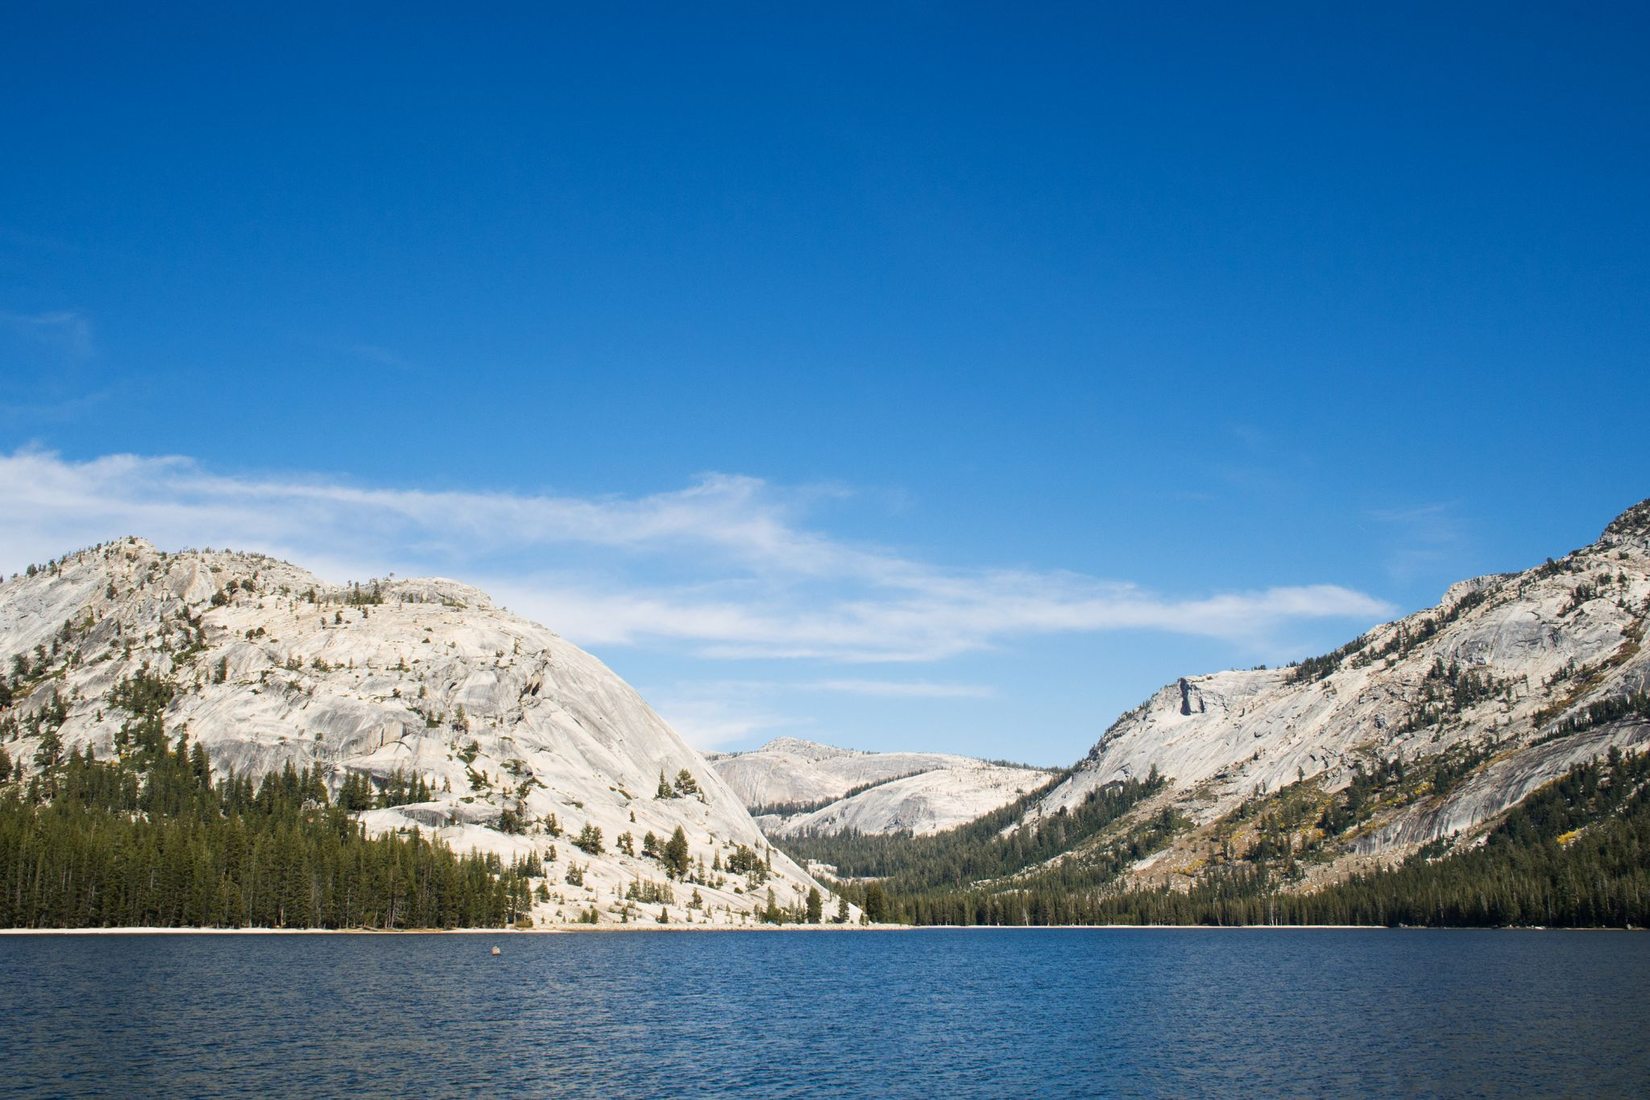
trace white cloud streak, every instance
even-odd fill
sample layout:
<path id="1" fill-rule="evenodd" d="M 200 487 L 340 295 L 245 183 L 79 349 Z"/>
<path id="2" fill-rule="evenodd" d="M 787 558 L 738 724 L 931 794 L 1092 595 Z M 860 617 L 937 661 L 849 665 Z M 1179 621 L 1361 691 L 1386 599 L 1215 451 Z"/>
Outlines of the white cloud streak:
<path id="1" fill-rule="evenodd" d="M 898 681 L 854 679 L 820 681 L 802 685 L 804 689 L 828 693 L 887 698 L 930 699 L 974 699 L 991 698 L 996 695 L 995 689 L 987 685 L 922 681 Z"/>
<path id="2" fill-rule="evenodd" d="M 673 728 L 695 747 L 706 750 L 728 745 L 759 734 L 794 727 L 797 723 L 796 719 L 770 711 L 755 711 L 719 700 L 704 699 L 668 698 L 660 703 L 659 710 Z"/>
<path id="3" fill-rule="evenodd" d="M 485 587 L 504 603 L 587 645 L 665 645 L 713 659 L 809 658 L 843 662 L 922 662 L 1000 646 L 1019 638 L 1124 630 L 1151 630 L 1253 643 L 1300 619 L 1339 618 L 1372 621 L 1393 611 L 1383 600 L 1333 584 L 1179 597 L 1065 571 L 943 568 L 892 550 L 841 540 L 803 525 L 807 504 L 824 490 L 786 491 L 753 477 L 712 474 L 674 491 L 635 497 L 428 491 L 366 487 L 318 477 L 251 477 L 213 473 L 188 458 L 114 455 L 78 462 L 36 449 L 0 456 L 0 566 L 9 571 L 102 540 L 135 533 L 166 547 L 231 546 L 284 556 L 336 580 L 387 572 L 441 572 Z M 874 693 L 873 681 L 840 680 L 836 689 Z M 935 696 L 949 685 L 925 685 Z"/>
<path id="4" fill-rule="evenodd" d="M 54 356 L 73 362 L 81 362 L 91 358 L 95 353 L 91 321 L 85 314 L 75 310 L 58 310 L 41 313 L 26 314 L 0 310 L 0 330 L 6 331 L 36 347 L 46 349 Z"/>
<path id="5" fill-rule="evenodd" d="M 820 737 L 837 744 L 836 736 L 819 732 L 815 719 L 794 715 L 799 699 L 812 695 L 827 694 L 879 700 L 976 700 L 997 698 L 998 691 L 990 685 L 920 680 L 851 679 L 802 680 L 701 678 L 654 686 L 649 692 L 661 714 L 694 745 L 703 749 L 719 748 L 760 735 L 767 737 L 780 735 Z"/>

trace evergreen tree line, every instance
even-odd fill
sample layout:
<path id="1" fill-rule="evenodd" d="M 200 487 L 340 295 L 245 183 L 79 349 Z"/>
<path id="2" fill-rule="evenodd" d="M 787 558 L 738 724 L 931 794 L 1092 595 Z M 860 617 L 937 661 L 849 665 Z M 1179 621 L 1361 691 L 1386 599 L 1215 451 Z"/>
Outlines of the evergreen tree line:
<path id="1" fill-rule="evenodd" d="M 1643 691 L 1634 691 L 1624 694 L 1610 697 L 1587 704 L 1562 721 L 1547 735 L 1539 740 L 1548 741 L 1624 719 L 1650 719 L 1650 694 Z"/>
<path id="2" fill-rule="evenodd" d="M 428 784 L 421 776 L 407 774 L 398 769 L 384 779 L 376 781 L 371 776 L 356 772 L 347 773 L 341 785 L 336 800 L 343 809 L 353 812 L 428 802 L 434 797 Z"/>
<path id="3" fill-rule="evenodd" d="M 136 739 L 120 760 L 101 761 L 77 750 L 27 777 L 12 771 L 0 787 L 0 927 L 178 926 L 396 929 L 506 925 L 530 908 L 528 865 L 505 867 L 496 856 L 462 855 L 419 833 L 369 838 L 344 806 L 332 801 L 318 771 L 286 769 L 257 783 L 236 774 L 214 781 L 206 753 L 183 736 L 171 747 L 142 712 L 129 731 Z"/>
<path id="4" fill-rule="evenodd" d="M 1224 866 L 1205 871 L 1189 890 L 1067 889 L 1057 876 L 1043 874 L 1011 888 L 987 884 L 958 890 L 900 891 L 895 880 L 848 883 L 846 892 L 875 919 L 923 924 L 1047 925 L 1052 924 L 1327 924 L 1445 926 L 1650 926 L 1650 754 L 1627 755 L 1613 749 L 1607 757 L 1579 765 L 1511 809 L 1477 848 L 1448 854 L 1449 841 L 1436 842 L 1394 868 L 1362 874 L 1311 894 L 1283 893 L 1274 871 L 1261 863 Z"/>
<path id="5" fill-rule="evenodd" d="M 1114 824 L 1130 809 L 1162 788 L 1164 782 L 1155 772 L 1146 779 L 1115 783 L 1090 791 L 1076 807 L 1045 816 L 1026 827 L 1002 834 L 1035 800 L 1061 781 L 1063 776 L 1001 808 L 958 828 L 925 837 L 905 833 L 874 835 L 853 832 L 785 837 L 776 841 L 795 859 L 833 865 L 852 901 L 866 909 L 870 919 L 927 922 L 922 915 L 952 898 L 972 892 L 978 883 L 1021 874 L 1071 850 Z M 1181 823 L 1166 812 L 1111 843 L 1037 873 L 1050 890 L 1063 892 L 1113 879 L 1126 865 L 1156 847 L 1161 834 L 1174 831 Z"/>

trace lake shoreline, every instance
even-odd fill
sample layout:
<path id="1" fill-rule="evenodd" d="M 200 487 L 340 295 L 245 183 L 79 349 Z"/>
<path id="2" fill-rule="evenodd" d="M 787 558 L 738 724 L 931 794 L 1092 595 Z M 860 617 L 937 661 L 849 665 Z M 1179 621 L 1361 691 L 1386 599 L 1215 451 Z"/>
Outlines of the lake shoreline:
<path id="1" fill-rule="evenodd" d="M 1373 931 L 1638 932 L 1646 931 L 1638 927 L 1460 926 L 1402 926 L 1342 924 L 1286 925 L 1111 924 L 1105 925 L 939 925 L 919 926 L 894 924 L 862 925 L 761 925 L 749 926 L 653 925 L 639 923 L 624 925 L 559 925 L 527 929 L 503 928 L 401 929 L 326 929 L 170 927 L 56 928 L 0 928 L 0 936 L 146 936 L 155 935 L 332 936 L 368 936 L 499 935 L 516 936 L 579 934 L 690 933 L 847 933 L 971 931 L 1021 932 L 1032 931 L 1150 931 L 1218 931 L 1243 932 L 1355 930 Z"/>

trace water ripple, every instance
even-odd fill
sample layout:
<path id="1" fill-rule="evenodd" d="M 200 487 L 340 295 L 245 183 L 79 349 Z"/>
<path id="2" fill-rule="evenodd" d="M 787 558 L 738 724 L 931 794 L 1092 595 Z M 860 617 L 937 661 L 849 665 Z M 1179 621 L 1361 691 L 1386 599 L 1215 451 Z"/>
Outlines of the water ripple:
<path id="1" fill-rule="evenodd" d="M 1650 937 L 1628 933 L 1404 932 L 1334 930 L 938 930 L 894 933 L 756 933 L 523 936 L 166 936 L 0 937 L 1 1094 L 52 1096 L 719 1096 L 1038 1097 L 1235 1095 L 1639 1095 L 1649 1089 Z"/>

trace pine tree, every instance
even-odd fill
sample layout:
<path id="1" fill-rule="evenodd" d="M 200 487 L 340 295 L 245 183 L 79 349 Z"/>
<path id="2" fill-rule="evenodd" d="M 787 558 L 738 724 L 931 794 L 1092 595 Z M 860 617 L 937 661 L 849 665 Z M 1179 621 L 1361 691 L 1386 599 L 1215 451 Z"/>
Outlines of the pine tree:
<path id="1" fill-rule="evenodd" d="M 690 865 L 690 852 L 689 845 L 684 829 L 678 825 L 666 843 L 663 852 L 663 863 L 667 873 L 673 878 L 682 878 L 687 872 Z"/>
<path id="2" fill-rule="evenodd" d="M 602 830 L 597 826 L 587 823 L 574 841 L 575 846 L 589 854 L 594 855 L 600 854 L 604 851 Z"/>
<path id="3" fill-rule="evenodd" d="M 873 923 L 882 923 L 887 917 L 885 894 L 883 887 L 880 883 L 872 882 L 866 887 L 863 908 L 867 920 Z"/>

